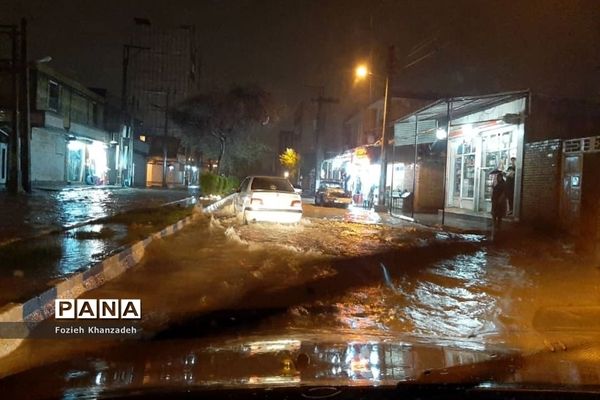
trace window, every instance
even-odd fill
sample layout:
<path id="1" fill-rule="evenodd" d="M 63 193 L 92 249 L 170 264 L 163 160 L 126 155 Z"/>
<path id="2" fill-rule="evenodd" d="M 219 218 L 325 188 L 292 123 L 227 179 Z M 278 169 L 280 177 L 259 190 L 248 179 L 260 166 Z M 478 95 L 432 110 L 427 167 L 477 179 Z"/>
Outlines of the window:
<path id="1" fill-rule="evenodd" d="M 48 109 L 52 111 L 58 112 L 60 105 L 60 88 L 59 84 L 53 81 L 48 81 Z"/>
<path id="2" fill-rule="evenodd" d="M 290 192 L 294 192 L 294 189 L 287 179 L 279 178 L 257 177 L 253 179 L 251 186 L 252 190 L 277 191 Z"/>
<path id="3" fill-rule="evenodd" d="M 453 192 L 455 197 L 470 198 L 474 198 L 475 174 L 475 158 L 476 148 L 473 140 L 464 140 L 457 148 L 456 153 L 454 171 L 455 176 L 454 181 L 454 187 Z"/>
<path id="4" fill-rule="evenodd" d="M 240 191 L 243 192 L 247 191 L 249 182 L 250 182 L 250 178 L 246 178 L 242 183 L 240 186 Z"/>
<path id="5" fill-rule="evenodd" d="M 98 124 L 98 107 L 97 103 L 93 102 L 92 105 L 92 124 L 95 126 L 99 125 Z"/>

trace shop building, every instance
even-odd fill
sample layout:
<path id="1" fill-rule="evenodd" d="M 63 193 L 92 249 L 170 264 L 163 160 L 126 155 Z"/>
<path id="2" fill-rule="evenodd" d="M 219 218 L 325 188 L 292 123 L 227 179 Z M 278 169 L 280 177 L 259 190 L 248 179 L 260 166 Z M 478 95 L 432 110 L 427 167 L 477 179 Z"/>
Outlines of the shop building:
<path id="1" fill-rule="evenodd" d="M 488 230 L 491 226 L 492 170 L 509 176 L 509 167 L 514 170 L 514 184 L 507 194 L 510 199 L 508 207 L 512 212 L 507 217 L 508 223 L 524 221 L 529 224 L 562 229 L 582 235 L 587 232 L 600 239 L 600 207 L 596 191 L 596 159 L 600 153 L 600 141 L 597 137 L 600 124 L 600 106 L 594 103 L 536 95 L 528 91 L 520 91 L 479 96 L 457 97 L 439 100 L 394 121 L 394 142 L 389 152 L 386 192 L 392 215 L 432 225 L 448 225 L 462 228 Z M 323 177 L 346 181 L 356 203 L 359 207 L 379 181 L 379 145 L 354 148 L 323 162 Z"/>
<path id="2" fill-rule="evenodd" d="M 31 138 L 31 182 L 63 182 L 89 184 L 108 184 L 109 169 L 108 157 L 112 135 L 104 129 L 104 114 L 105 98 L 75 81 L 44 65 L 38 65 L 31 73 L 32 97 L 31 119 L 32 123 Z"/>
<path id="3" fill-rule="evenodd" d="M 514 188 L 510 194 L 514 217 L 519 218 L 523 149 L 527 103 L 529 96 L 527 92 L 510 93 L 447 99 L 438 101 L 416 112 L 396 121 L 394 125 L 394 145 L 392 153 L 402 155 L 392 157 L 395 161 L 392 168 L 393 172 L 399 171 L 399 176 L 391 178 L 392 213 L 406 217 L 415 218 L 431 222 L 445 222 L 446 215 L 466 217 L 487 217 L 491 209 L 491 172 L 495 170 L 506 172 L 513 159 L 515 171 Z M 404 204 L 405 192 L 411 192 L 412 204 Z"/>

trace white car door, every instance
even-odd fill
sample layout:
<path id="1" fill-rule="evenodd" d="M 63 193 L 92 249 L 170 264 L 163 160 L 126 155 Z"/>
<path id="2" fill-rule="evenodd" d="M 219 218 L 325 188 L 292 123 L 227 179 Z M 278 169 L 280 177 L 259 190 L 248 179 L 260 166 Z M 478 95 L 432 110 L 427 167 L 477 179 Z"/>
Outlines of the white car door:
<path id="1" fill-rule="evenodd" d="M 235 205 L 236 211 L 237 212 L 239 213 L 244 211 L 245 205 L 247 201 L 246 199 L 247 199 L 249 195 L 248 191 L 250 187 L 250 183 L 251 179 L 249 177 L 244 180 L 240 186 L 240 191 L 237 193 Z"/>

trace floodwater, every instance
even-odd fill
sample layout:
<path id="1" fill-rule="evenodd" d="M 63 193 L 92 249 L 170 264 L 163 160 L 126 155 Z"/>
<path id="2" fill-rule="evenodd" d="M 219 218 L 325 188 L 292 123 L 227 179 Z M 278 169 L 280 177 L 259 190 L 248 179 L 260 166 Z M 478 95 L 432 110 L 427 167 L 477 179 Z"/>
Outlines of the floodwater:
<path id="1" fill-rule="evenodd" d="M 195 190 L 186 191 L 182 190 L 163 190 L 120 188 L 86 188 L 82 189 L 68 189 L 57 191 L 34 190 L 33 194 L 25 194 L 15 195 L 0 191 L 0 205 L 6 205 L 0 208 L 0 245 L 19 239 L 36 235 L 49 230 L 61 229 L 128 210 L 143 207 L 154 207 L 169 202 L 183 199 L 198 194 Z"/>
<path id="2" fill-rule="evenodd" d="M 379 337 L 400 339 L 410 337 L 430 342 L 480 350 L 493 345 L 532 351 L 600 335 L 600 268 L 553 242 L 531 238 L 515 238 L 513 245 L 492 246 L 479 236 L 453 234 L 407 224 L 392 227 L 375 223 L 357 223 L 338 218 L 315 218 L 307 206 L 303 222 L 295 226 L 264 224 L 239 225 L 236 218 L 226 213 L 203 218 L 171 237 L 152 243 L 144 260 L 129 272 L 82 296 L 92 298 L 138 298 L 142 300 L 144 333 L 149 337 L 158 334 L 158 339 L 204 338 L 210 342 L 229 337 L 249 337 L 273 335 L 289 338 L 310 334 L 351 335 L 356 338 Z M 100 344 L 90 340 L 62 341 L 54 339 L 46 352 L 26 343 L 4 362 L 17 369 L 42 363 L 48 358 L 55 360 L 93 349 Z"/>
<path id="3" fill-rule="evenodd" d="M 44 291 L 53 281 L 83 270 L 102 260 L 121 246 L 122 241 L 127 233 L 127 226 L 122 224 L 93 224 L 79 227 L 63 232 L 25 240 L 4 246 L 0 256 L 0 286 L 2 290 L 0 294 L 0 306 L 9 301 L 23 301 Z"/>

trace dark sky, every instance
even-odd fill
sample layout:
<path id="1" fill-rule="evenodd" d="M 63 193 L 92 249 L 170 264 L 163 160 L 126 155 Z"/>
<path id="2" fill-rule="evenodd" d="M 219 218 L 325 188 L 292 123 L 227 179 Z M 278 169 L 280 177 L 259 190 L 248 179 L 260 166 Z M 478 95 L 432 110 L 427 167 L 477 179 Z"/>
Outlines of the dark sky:
<path id="1" fill-rule="evenodd" d="M 391 44 L 396 46 L 397 63 L 400 67 L 426 54 L 432 54 L 414 66 L 400 71 L 395 83 L 399 90 L 442 93 L 465 94 L 530 88 L 539 92 L 570 97 L 598 98 L 600 87 L 600 0 L 487 0 L 393 1 L 389 0 L 299 1 L 238 0 L 226 1 L 191 0 L 147 1 L 105 0 L 3 0 L 0 23 L 16 22 L 22 16 L 29 18 L 31 58 L 52 55 L 52 67 L 80 79 L 89 86 L 104 87 L 114 94 L 119 94 L 121 47 L 128 39 L 133 17 L 147 17 L 156 25 L 196 24 L 202 63 L 202 82 L 204 87 L 248 82 L 259 83 L 291 107 L 297 100 L 309 98 L 315 92 L 304 85 L 326 85 L 328 93 L 342 98 L 342 105 L 335 107 L 341 116 L 358 102 L 366 100 L 367 87 L 352 85 L 352 67 L 372 51 L 376 68 L 383 69 L 386 47 Z M 409 57 L 411 48 L 426 40 L 424 49 Z"/>

